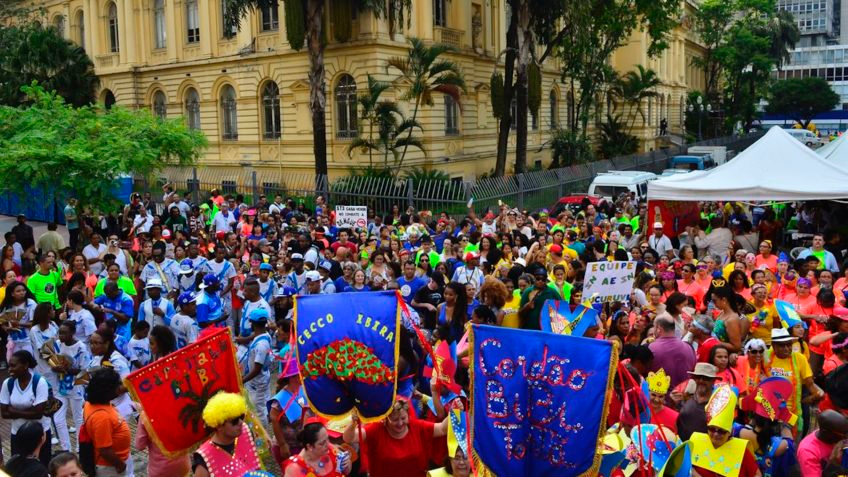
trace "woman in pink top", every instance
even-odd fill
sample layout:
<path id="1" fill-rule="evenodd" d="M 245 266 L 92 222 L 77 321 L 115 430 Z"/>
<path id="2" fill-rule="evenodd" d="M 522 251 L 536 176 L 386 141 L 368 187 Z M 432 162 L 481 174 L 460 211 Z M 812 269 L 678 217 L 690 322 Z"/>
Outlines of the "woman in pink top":
<path id="1" fill-rule="evenodd" d="M 770 240 L 763 240 L 759 246 L 759 253 L 756 257 L 756 267 L 759 268 L 764 265 L 773 273 L 777 273 L 777 256 L 771 253 L 773 247 Z"/>

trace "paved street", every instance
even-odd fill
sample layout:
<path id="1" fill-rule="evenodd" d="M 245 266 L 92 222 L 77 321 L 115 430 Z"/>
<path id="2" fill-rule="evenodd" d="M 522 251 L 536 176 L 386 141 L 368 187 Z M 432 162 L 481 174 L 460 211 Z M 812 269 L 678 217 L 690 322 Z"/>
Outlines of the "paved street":
<path id="1" fill-rule="evenodd" d="M 0 215 L 0 236 L 11 230 L 17 223 L 16 217 L 12 216 Z M 28 224 L 33 227 L 33 234 L 36 242 L 40 236 L 47 231 L 47 223 L 41 222 L 28 221 Z M 57 230 L 64 238 L 67 246 L 69 238 L 67 228 L 60 224 Z"/>

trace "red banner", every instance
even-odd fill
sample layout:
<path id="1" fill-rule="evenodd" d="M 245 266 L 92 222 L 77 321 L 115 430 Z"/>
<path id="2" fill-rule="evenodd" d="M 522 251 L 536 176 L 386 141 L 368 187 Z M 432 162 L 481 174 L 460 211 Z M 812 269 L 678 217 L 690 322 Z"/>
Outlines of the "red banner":
<path id="1" fill-rule="evenodd" d="M 147 416 L 150 425 L 148 429 L 153 439 L 166 455 L 178 455 L 188 450 L 207 436 L 202 418 L 202 412 L 208 400 L 219 391 L 240 393 L 242 382 L 229 329 L 222 329 L 128 375 L 124 382 L 134 400 L 140 404 Z"/>
<path id="2" fill-rule="evenodd" d="M 652 234 L 652 225 L 656 222 L 662 222 L 664 229 L 664 234 L 670 238 L 676 237 L 685 230 L 686 226 L 693 226 L 697 225 L 700 219 L 700 211 L 698 206 L 698 202 L 682 201 L 656 200 L 650 200 L 648 203 L 648 218 L 644 233 L 648 234 Z"/>

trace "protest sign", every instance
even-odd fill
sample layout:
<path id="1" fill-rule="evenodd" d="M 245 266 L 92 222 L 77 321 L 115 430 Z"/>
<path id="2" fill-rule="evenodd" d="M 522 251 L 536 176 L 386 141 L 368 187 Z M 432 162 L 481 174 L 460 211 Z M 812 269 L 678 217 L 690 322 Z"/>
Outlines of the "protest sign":
<path id="1" fill-rule="evenodd" d="M 560 334 L 582 337 L 589 328 L 597 323 L 598 312 L 592 308 L 581 305 L 579 305 L 572 311 L 567 301 L 553 300 L 546 300 L 544 304 L 540 322 L 543 331 Z"/>
<path id="2" fill-rule="evenodd" d="M 312 409 L 321 416 L 331 418 L 345 415 L 355 407 L 364 422 L 380 420 L 390 412 L 396 393 L 400 322 L 399 294 L 393 291 L 357 293 L 355 300 L 350 293 L 297 296 L 294 313 L 298 363 L 304 391 Z"/>
<path id="3" fill-rule="evenodd" d="M 614 262 L 592 262 L 587 264 L 584 281 L 583 296 L 595 303 L 607 301 L 627 301 L 632 291 L 634 282 L 637 262 L 633 261 L 624 262 L 616 261 Z"/>
<path id="4" fill-rule="evenodd" d="M 510 476 L 596 476 L 602 456 L 595 451 L 605 429 L 605 415 L 611 394 L 612 380 L 617 364 L 617 350 L 613 342 L 533 331 L 480 325 L 472 325 L 471 437 L 474 457 L 483 475 Z"/>
<path id="5" fill-rule="evenodd" d="M 219 391 L 241 393 L 241 374 L 237 365 L 231 336 L 228 329 L 222 329 L 128 375 L 124 382 L 133 399 L 140 403 L 146 414 L 149 424 L 148 429 L 153 439 L 166 455 L 179 455 L 207 437 L 201 414 L 208 400 Z"/>
<path id="6" fill-rule="evenodd" d="M 367 226 L 367 206 L 335 206 L 336 218 L 336 226 L 340 228 L 363 228 Z"/>
<path id="7" fill-rule="evenodd" d="M 663 234 L 669 237 L 675 237 L 684 232 L 687 226 L 697 226 L 700 220 L 700 211 L 698 207 L 698 202 L 686 201 L 660 200 L 650 200 L 648 204 L 648 215 L 646 223 L 651 224 L 658 222 L 663 223 Z M 651 233 L 645 224 L 639 232 L 646 233 Z"/>

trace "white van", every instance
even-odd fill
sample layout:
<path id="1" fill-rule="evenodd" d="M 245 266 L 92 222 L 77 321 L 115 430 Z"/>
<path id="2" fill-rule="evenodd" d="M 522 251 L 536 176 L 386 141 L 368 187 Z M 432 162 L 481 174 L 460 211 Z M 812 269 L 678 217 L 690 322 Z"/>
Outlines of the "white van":
<path id="1" fill-rule="evenodd" d="M 650 172 L 640 171 L 610 171 L 603 173 L 599 173 L 594 179 L 589 187 L 588 194 L 601 196 L 611 200 L 615 200 L 623 193 L 628 194 L 633 191 L 639 201 L 643 201 L 647 199 L 647 183 L 657 179 L 656 174 Z"/>
<path id="2" fill-rule="evenodd" d="M 787 129 L 786 132 L 796 139 L 803 143 L 809 147 L 814 148 L 822 145 L 823 143 L 822 139 L 810 131 L 803 129 Z"/>

